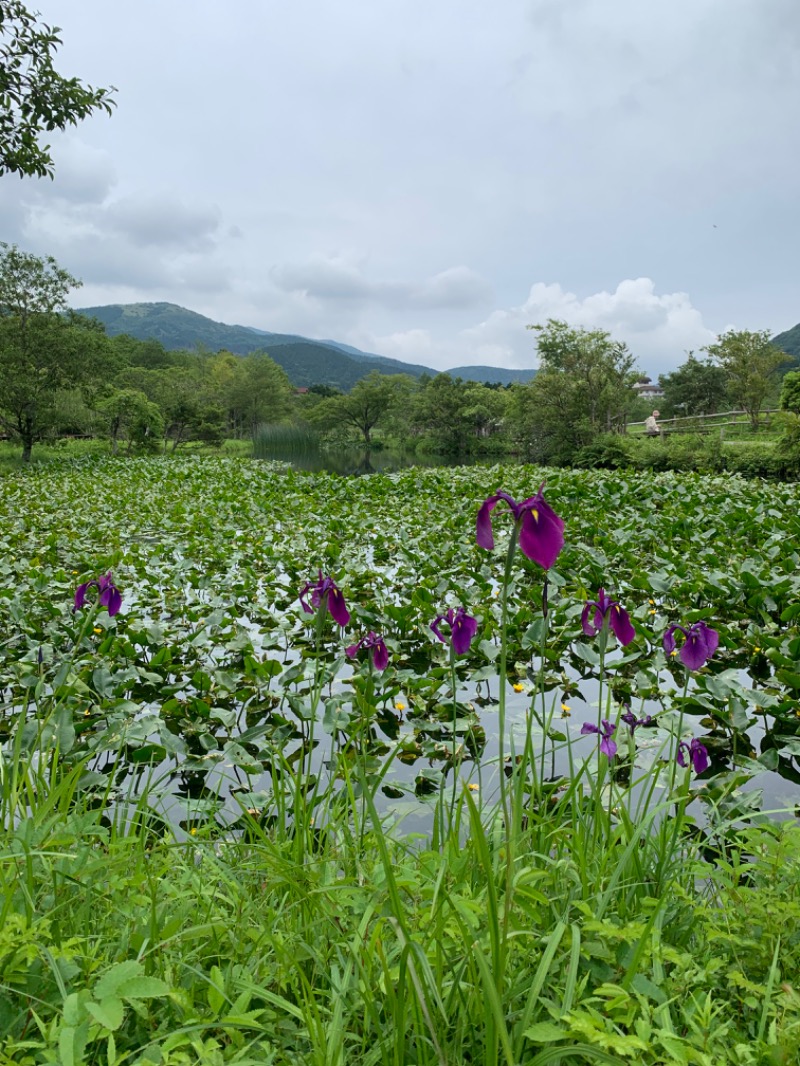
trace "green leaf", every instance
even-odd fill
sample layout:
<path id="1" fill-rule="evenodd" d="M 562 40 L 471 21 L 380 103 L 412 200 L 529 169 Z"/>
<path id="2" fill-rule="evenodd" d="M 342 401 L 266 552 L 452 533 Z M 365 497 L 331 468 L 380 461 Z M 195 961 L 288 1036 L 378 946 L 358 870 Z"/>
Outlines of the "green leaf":
<path id="1" fill-rule="evenodd" d="M 779 752 L 774 748 L 769 748 L 760 754 L 757 760 L 766 770 L 774 771 L 779 765 Z"/>
<path id="2" fill-rule="evenodd" d="M 542 1022 L 537 1023 L 525 1030 L 524 1036 L 532 1042 L 541 1044 L 545 1043 L 549 1043 L 569 1038 L 569 1031 L 551 1022 Z"/>
<path id="3" fill-rule="evenodd" d="M 109 1031 L 115 1031 L 121 1026 L 124 1014 L 124 1006 L 120 998 L 110 995 L 99 1002 L 89 1001 L 86 1005 L 87 1010 L 99 1024 Z"/>
<path id="4" fill-rule="evenodd" d="M 94 1000 L 101 1001 L 112 996 L 117 996 L 120 985 L 126 981 L 138 976 L 143 973 L 144 968 L 141 963 L 135 960 L 127 960 L 114 965 L 102 976 L 93 989 Z"/>
<path id="5" fill-rule="evenodd" d="M 89 1023 L 85 1022 L 78 1027 L 66 1026 L 61 1029 L 59 1036 L 59 1049 L 61 1066 L 84 1066 L 84 1052 L 88 1041 Z"/>
<path id="6" fill-rule="evenodd" d="M 580 642 L 576 642 L 573 646 L 573 650 L 576 656 L 593 666 L 599 666 L 600 660 L 599 654 L 595 648 L 587 644 Z"/>
<path id="7" fill-rule="evenodd" d="M 795 690 L 800 690 L 800 673 L 786 669 L 779 669 L 776 674 L 776 678 L 782 683 Z"/>
<path id="8" fill-rule="evenodd" d="M 145 976 L 137 976 L 123 982 L 118 989 L 118 995 L 123 999 L 144 999 L 157 998 L 168 995 L 171 988 L 160 978 Z"/>
<path id="9" fill-rule="evenodd" d="M 663 990 L 651 980 L 643 974 L 639 973 L 632 979 L 631 984 L 632 989 L 642 995 L 643 995 L 661 1005 L 667 1001 L 667 997 Z"/>

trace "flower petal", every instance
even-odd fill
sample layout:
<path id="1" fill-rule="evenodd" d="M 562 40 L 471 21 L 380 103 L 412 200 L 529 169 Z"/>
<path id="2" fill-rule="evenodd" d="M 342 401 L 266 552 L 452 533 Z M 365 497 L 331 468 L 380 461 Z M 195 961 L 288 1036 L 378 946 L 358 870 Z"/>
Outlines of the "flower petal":
<path id="1" fill-rule="evenodd" d="M 696 774 L 701 774 L 707 770 L 710 763 L 708 752 L 704 745 L 696 739 L 693 739 L 690 746 L 690 755 L 693 765 Z"/>
<path id="2" fill-rule="evenodd" d="M 114 617 L 120 610 L 122 603 L 122 597 L 120 592 L 114 585 L 110 585 L 103 594 L 101 601 L 105 598 L 105 606 L 107 606 L 108 613 L 110 617 Z"/>
<path id="3" fill-rule="evenodd" d="M 595 636 L 598 632 L 602 625 L 602 617 L 600 613 L 598 604 L 594 602 L 587 602 L 583 610 L 581 617 L 581 625 L 584 633 L 588 636 Z"/>
<path id="4" fill-rule="evenodd" d="M 337 624 L 342 627 L 347 626 L 350 620 L 350 615 L 343 594 L 334 584 L 328 592 L 328 609 L 332 617 Z"/>
<path id="5" fill-rule="evenodd" d="M 489 550 L 493 550 L 494 546 L 494 542 L 491 518 L 491 514 L 494 508 L 503 496 L 499 493 L 486 499 L 480 508 L 477 516 L 476 529 L 476 541 L 479 547 Z"/>
<path id="6" fill-rule="evenodd" d="M 606 736 L 601 741 L 599 748 L 600 752 L 606 755 L 610 759 L 614 757 L 617 752 L 617 744 L 610 736 Z"/>
<path id="7" fill-rule="evenodd" d="M 613 604 L 610 609 L 609 622 L 610 628 L 617 638 L 619 642 L 623 647 L 632 642 L 635 637 L 635 630 L 626 611 L 618 604 Z"/>
<path id="8" fill-rule="evenodd" d="M 451 641 L 454 652 L 458 655 L 464 654 L 468 651 L 473 638 L 476 634 L 478 624 L 476 619 L 468 615 L 461 609 L 451 628 Z"/>
<path id="9" fill-rule="evenodd" d="M 375 669 L 382 672 L 388 665 L 389 659 L 389 655 L 387 647 L 384 641 L 381 639 L 374 645 L 373 652 L 373 664 Z"/>
<path id="10" fill-rule="evenodd" d="M 521 549 L 526 556 L 545 569 L 549 569 L 555 562 L 564 544 L 564 524 L 540 494 L 534 497 L 529 508 L 525 510 L 522 519 L 519 542 Z"/>
<path id="11" fill-rule="evenodd" d="M 676 643 L 674 635 L 675 631 L 678 630 L 686 636 L 686 630 L 682 627 L 678 625 L 671 625 L 664 634 L 662 643 L 665 651 L 669 656 L 675 649 Z"/>

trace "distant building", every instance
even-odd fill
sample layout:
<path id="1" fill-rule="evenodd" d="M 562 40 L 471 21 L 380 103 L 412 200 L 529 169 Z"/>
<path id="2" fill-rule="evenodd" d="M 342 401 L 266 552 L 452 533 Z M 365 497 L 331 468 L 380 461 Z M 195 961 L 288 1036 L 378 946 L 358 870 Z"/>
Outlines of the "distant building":
<path id="1" fill-rule="evenodd" d="M 650 399 L 659 398 L 664 396 L 664 391 L 660 385 L 654 384 L 650 378 L 646 376 L 641 376 L 633 387 L 638 396 L 645 399 Z"/>

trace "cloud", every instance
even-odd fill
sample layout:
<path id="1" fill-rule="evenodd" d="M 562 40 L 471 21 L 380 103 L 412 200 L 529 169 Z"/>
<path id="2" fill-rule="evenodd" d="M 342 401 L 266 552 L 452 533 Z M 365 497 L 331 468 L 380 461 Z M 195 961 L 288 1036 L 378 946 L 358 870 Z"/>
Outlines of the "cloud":
<path id="1" fill-rule="evenodd" d="M 372 304 L 395 310 L 416 309 L 439 310 L 455 310 L 479 306 L 491 299 L 491 287 L 479 274 L 464 265 L 452 267 L 434 275 L 421 283 L 372 281 L 365 276 L 360 265 L 343 256 L 327 257 L 317 254 L 310 257 L 304 264 L 279 266 L 273 269 L 272 278 L 277 287 L 288 293 L 301 293 L 316 300 Z"/>
<path id="2" fill-rule="evenodd" d="M 535 283 L 522 305 L 495 310 L 482 322 L 463 329 L 453 338 L 437 338 L 430 330 L 414 328 L 382 335 L 352 330 L 348 340 L 372 351 L 406 361 L 423 363 L 439 369 L 462 365 L 484 365 L 529 368 L 537 365 L 535 337 L 526 327 L 553 318 L 565 321 L 574 327 L 608 331 L 615 339 L 627 342 L 641 368 L 653 376 L 673 369 L 684 362 L 686 350 L 697 350 L 714 339 L 715 333 L 704 324 L 702 316 L 686 293 L 657 293 L 654 282 L 649 277 L 621 281 L 613 292 L 601 291 L 582 298 L 557 284 Z"/>
<path id="3" fill-rule="evenodd" d="M 184 252 L 205 251 L 213 246 L 215 236 L 220 228 L 221 216 L 219 209 L 215 206 L 193 207 L 170 197 L 130 197 L 113 202 L 105 208 L 103 223 L 138 247 L 151 247 L 176 248 Z"/>

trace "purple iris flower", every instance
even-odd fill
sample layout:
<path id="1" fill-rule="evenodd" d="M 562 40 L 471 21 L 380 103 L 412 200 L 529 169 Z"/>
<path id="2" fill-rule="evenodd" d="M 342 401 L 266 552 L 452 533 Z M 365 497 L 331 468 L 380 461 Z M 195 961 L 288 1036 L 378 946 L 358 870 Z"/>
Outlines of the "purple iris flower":
<path id="1" fill-rule="evenodd" d="M 601 631 L 606 621 L 622 646 L 626 646 L 635 638 L 635 630 L 626 611 L 604 591 L 602 587 L 598 589 L 597 601 L 587 602 L 582 613 L 581 622 L 584 633 L 589 636 L 594 636 Z"/>
<path id="2" fill-rule="evenodd" d="M 383 638 L 375 633 L 371 631 L 358 642 L 346 648 L 346 655 L 351 659 L 355 658 L 359 651 L 363 649 L 372 649 L 372 654 L 373 664 L 376 670 L 382 671 L 387 667 L 389 659 L 388 650 Z"/>
<path id="3" fill-rule="evenodd" d="M 675 651 L 676 643 L 674 635 L 676 630 L 682 632 L 685 638 L 684 642 L 678 654 L 683 664 L 690 670 L 698 670 L 710 659 L 718 647 L 719 641 L 718 633 L 700 620 L 687 629 L 679 625 L 670 625 L 663 638 L 663 646 L 668 655 Z"/>
<path id="4" fill-rule="evenodd" d="M 615 756 L 617 752 L 617 744 L 612 738 L 616 729 L 616 725 L 607 720 L 602 720 L 601 727 L 586 722 L 582 727 L 581 732 L 582 735 L 597 734 L 602 737 L 599 748 L 601 753 L 605 754 L 609 759 Z"/>
<path id="5" fill-rule="evenodd" d="M 708 767 L 710 762 L 707 750 L 703 744 L 697 739 L 693 738 L 689 743 L 683 741 L 678 744 L 677 761 L 682 768 L 687 766 L 687 758 L 691 763 L 696 774 L 702 774 Z"/>
<path id="6" fill-rule="evenodd" d="M 475 618 L 468 615 L 463 607 L 455 609 L 451 608 L 445 614 L 437 616 L 430 628 L 438 639 L 443 643 L 448 643 L 447 638 L 442 635 L 440 627 L 442 622 L 446 622 L 450 629 L 450 642 L 456 655 L 461 655 L 467 652 L 477 631 L 478 624 Z"/>
<path id="7" fill-rule="evenodd" d="M 542 491 L 544 482 L 535 496 L 517 503 L 510 495 L 501 491 L 486 499 L 480 508 L 477 518 L 476 540 L 479 546 L 492 551 L 494 547 L 491 513 L 499 502 L 505 502 L 519 528 L 519 544 L 524 554 L 545 569 L 550 568 L 555 562 L 563 546 L 564 540 L 563 532 L 564 522 L 545 501 Z"/>
<path id="8" fill-rule="evenodd" d="M 89 590 L 95 587 L 98 591 L 98 605 L 107 608 L 109 616 L 113 617 L 120 609 L 122 602 L 122 595 L 113 583 L 111 571 L 78 586 L 75 593 L 74 602 L 74 610 L 80 610 L 84 606 Z"/>
<path id="9" fill-rule="evenodd" d="M 313 614 L 315 610 L 326 606 L 332 617 L 337 624 L 343 627 L 349 623 L 350 617 L 343 595 L 334 582 L 330 577 L 324 577 L 321 568 L 318 572 L 318 579 L 316 583 L 307 582 L 299 595 L 300 603 L 306 613 Z M 305 598 L 310 592 L 311 606 L 306 602 Z"/>
<path id="10" fill-rule="evenodd" d="M 622 721 L 628 725 L 632 735 L 639 726 L 643 726 L 647 727 L 653 724 L 652 716 L 648 715 L 642 718 L 637 718 L 630 709 L 620 716 Z"/>

